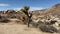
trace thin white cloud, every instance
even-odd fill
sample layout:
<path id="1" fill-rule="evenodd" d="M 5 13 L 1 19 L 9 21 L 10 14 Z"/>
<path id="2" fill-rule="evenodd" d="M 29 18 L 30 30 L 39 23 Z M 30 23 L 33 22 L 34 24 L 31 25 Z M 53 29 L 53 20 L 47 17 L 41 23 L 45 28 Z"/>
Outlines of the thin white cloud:
<path id="1" fill-rule="evenodd" d="M 9 4 L 0 4 L 0 6 L 9 6 Z"/>
<path id="2" fill-rule="evenodd" d="M 20 10 L 22 8 L 14 8 L 14 10 Z"/>
<path id="3" fill-rule="evenodd" d="M 19 11 L 21 8 L 13 8 L 13 10 Z"/>
<path id="4" fill-rule="evenodd" d="M 28 11 L 39 10 L 43 9 L 45 8 L 37 7 L 30 7 L 30 10 Z"/>

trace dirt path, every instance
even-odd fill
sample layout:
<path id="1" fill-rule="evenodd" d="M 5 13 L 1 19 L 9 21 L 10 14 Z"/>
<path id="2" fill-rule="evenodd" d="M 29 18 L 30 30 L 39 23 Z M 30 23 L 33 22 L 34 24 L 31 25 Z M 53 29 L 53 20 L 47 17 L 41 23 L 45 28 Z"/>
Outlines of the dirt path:
<path id="1" fill-rule="evenodd" d="M 27 26 L 28 25 L 16 24 L 0 24 L 0 34 L 50 34 L 52 33 L 45 33 L 40 31 L 39 29 L 30 27 L 29 29 Z M 15 19 L 11 19 L 13 20 L 11 23 L 14 21 L 15 21 Z M 57 34 L 58 33 L 54 33 L 52 34 Z"/>

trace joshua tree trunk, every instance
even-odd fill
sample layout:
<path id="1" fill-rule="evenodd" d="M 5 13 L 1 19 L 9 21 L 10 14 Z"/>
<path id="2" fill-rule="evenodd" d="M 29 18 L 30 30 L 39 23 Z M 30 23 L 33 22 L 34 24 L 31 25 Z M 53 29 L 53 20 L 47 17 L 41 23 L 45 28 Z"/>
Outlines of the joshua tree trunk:
<path id="1" fill-rule="evenodd" d="M 31 17 L 32 17 L 32 13 L 31 12 L 29 16 L 28 14 L 28 27 L 29 27 L 32 20 Z"/>
<path id="2" fill-rule="evenodd" d="M 30 19 L 28 17 L 28 28 L 30 24 Z"/>
<path id="3" fill-rule="evenodd" d="M 31 18 L 28 18 L 28 27 L 29 27 L 31 22 Z"/>

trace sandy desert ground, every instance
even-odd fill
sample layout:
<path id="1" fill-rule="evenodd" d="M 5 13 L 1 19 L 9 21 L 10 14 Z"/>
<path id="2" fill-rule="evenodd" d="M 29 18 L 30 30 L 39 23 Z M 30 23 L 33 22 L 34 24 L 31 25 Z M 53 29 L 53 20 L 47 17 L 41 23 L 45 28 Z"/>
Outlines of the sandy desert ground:
<path id="1" fill-rule="evenodd" d="M 19 24 L 15 24 L 15 22 L 14 21 L 18 19 L 11 19 L 11 22 L 9 23 L 1 23 L 0 26 L 0 34 L 59 34 L 57 33 L 51 33 L 41 32 L 38 28 L 30 27 L 28 29 L 27 25 Z"/>

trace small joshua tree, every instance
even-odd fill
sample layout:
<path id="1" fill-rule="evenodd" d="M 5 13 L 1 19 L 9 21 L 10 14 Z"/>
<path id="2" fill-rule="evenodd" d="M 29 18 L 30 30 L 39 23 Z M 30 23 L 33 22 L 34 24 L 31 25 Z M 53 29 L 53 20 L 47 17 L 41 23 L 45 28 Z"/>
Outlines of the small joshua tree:
<path id="1" fill-rule="evenodd" d="M 28 6 L 24 6 L 23 9 L 20 10 L 26 15 L 27 15 L 28 19 L 28 28 L 31 21 L 32 13 L 29 13 L 28 11 L 30 7 Z"/>

